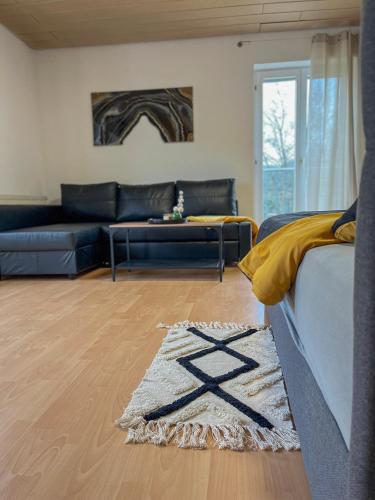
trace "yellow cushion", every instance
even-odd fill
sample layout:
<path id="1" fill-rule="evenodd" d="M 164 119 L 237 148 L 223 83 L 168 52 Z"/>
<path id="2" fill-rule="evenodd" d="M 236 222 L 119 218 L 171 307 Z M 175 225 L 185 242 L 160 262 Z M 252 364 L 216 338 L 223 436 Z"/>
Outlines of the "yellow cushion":
<path id="1" fill-rule="evenodd" d="M 335 237 L 340 240 L 344 242 L 353 242 L 355 241 L 356 233 L 356 221 L 350 221 L 338 227 L 338 228 L 335 232 Z"/>

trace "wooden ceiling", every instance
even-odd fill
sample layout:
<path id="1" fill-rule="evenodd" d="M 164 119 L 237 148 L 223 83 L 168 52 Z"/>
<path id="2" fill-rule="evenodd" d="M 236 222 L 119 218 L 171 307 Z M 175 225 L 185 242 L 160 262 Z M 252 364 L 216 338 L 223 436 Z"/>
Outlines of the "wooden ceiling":
<path id="1" fill-rule="evenodd" d="M 271 32 L 359 25 L 361 0 L 165 0 L 0 0 L 0 21 L 33 49 L 41 49 L 165 40 L 265 32 Z"/>

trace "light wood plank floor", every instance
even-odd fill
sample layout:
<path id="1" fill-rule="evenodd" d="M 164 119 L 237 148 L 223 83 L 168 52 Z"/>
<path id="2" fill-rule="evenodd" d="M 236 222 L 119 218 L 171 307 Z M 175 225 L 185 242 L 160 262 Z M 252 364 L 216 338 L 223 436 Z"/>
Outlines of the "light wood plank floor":
<path id="1" fill-rule="evenodd" d="M 165 332 L 154 328 L 160 322 L 173 322 L 185 319 L 211 321 L 263 322 L 263 310 L 252 295 L 249 283 L 236 269 L 226 269 L 223 285 L 217 281 L 217 276 L 204 271 L 193 276 L 182 272 L 138 272 L 120 275 L 120 281 L 112 284 L 108 270 L 94 271 L 72 282 L 64 278 L 10 279 L 0 282 L 0 499 L 5 500 L 111 499 L 146 500 L 302 500 L 310 498 L 300 453 L 247 452 L 243 453 L 214 450 L 199 451 L 157 447 L 149 445 L 123 445 L 124 433 L 113 425 L 154 357 Z"/>

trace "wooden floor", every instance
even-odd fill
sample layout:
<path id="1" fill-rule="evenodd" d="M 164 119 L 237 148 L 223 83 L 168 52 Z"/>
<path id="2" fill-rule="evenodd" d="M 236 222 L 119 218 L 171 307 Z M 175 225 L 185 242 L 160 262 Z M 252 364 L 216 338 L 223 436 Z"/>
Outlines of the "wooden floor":
<path id="1" fill-rule="evenodd" d="M 165 332 L 154 327 L 160 322 L 170 323 L 184 319 L 210 321 L 263 322 L 263 309 L 252 296 L 249 283 L 236 269 L 226 269 L 223 285 L 217 281 L 217 276 L 206 271 L 192 275 L 185 272 L 148 272 L 120 273 L 118 282 L 112 284 L 108 270 L 94 271 L 72 282 L 64 278 L 8 279 L 0 283 L 0 499 L 5 500 L 111 499 L 140 500 L 243 500 L 302 500 L 310 498 L 300 452 L 247 452 L 182 450 L 175 447 L 161 448 L 150 445 L 124 445 L 125 434 L 113 425 L 156 353 Z"/>

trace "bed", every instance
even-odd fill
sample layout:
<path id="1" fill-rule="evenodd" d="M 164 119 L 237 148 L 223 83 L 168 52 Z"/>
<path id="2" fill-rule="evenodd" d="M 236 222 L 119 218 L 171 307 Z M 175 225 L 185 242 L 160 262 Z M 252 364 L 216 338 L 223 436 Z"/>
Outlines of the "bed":
<path id="1" fill-rule="evenodd" d="M 300 265 L 294 285 L 279 304 L 267 307 L 267 314 L 272 326 L 297 429 L 300 435 L 302 451 L 313 499 L 336 500 L 346 498 L 348 463 L 348 450 L 350 446 L 353 372 L 353 320 L 354 244 L 335 244 L 308 250 Z M 301 212 L 276 216 L 266 220 L 260 227 L 257 243 L 282 227 L 301 218 L 312 216 L 318 212 Z"/>

